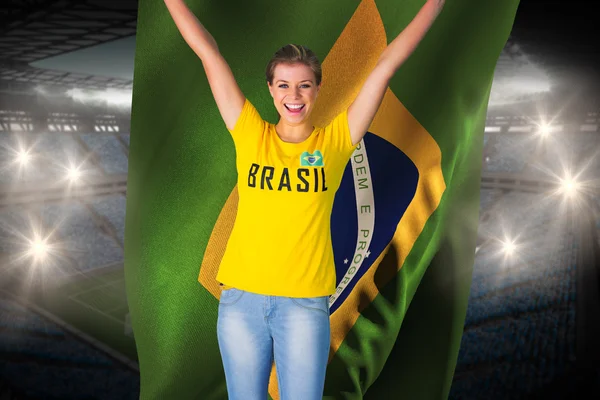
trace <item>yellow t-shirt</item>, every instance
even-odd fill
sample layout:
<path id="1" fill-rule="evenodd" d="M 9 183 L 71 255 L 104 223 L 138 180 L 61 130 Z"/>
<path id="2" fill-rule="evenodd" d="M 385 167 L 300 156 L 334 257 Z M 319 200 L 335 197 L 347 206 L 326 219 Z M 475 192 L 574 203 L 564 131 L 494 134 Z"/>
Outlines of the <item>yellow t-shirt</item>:
<path id="1" fill-rule="evenodd" d="M 239 200 L 236 219 L 216 279 L 224 285 L 259 294 L 293 297 L 312 297 L 330 295 L 335 291 L 336 277 L 330 227 L 330 220 L 335 194 L 340 184 L 344 170 L 356 146 L 352 145 L 347 119 L 347 110 L 341 113 L 326 127 L 316 127 L 309 138 L 300 143 L 283 142 L 277 134 L 274 125 L 263 120 L 254 106 L 246 99 L 241 115 L 231 133 L 235 144 Z"/>

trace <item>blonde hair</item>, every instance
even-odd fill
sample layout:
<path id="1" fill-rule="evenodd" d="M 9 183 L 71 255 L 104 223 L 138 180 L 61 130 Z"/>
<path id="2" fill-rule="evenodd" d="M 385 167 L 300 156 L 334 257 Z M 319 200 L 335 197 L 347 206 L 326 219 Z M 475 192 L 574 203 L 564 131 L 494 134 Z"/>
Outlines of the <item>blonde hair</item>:
<path id="1" fill-rule="evenodd" d="M 275 68 L 278 64 L 284 63 L 289 64 L 301 63 L 311 68 L 315 76 L 317 86 L 321 83 L 322 75 L 321 64 L 313 51 L 302 45 L 288 44 L 277 50 L 267 65 L 266 70 L 266 78 L 268 83 L 272 85 L 273 81 Z"/>

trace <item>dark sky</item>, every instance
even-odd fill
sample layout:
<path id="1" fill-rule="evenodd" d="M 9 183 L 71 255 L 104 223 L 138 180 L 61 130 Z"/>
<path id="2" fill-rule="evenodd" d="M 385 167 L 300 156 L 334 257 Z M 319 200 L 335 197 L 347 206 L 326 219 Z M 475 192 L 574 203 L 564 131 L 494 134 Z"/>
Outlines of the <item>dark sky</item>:
<path id="1" fill-rule="evenodd" d="M 588 77 L 597 75 L 600 79 L 600 63 L 598 33 L 600 22 L 600 17 L 594 8 L 597 2 L 590 0 L 521 0 L 513 27 L 512 36 L 523 48 L 526 53 L 534 55 L 534 60 L 544 65 L 558 66 L 573 71 L 582 70 Z M 70 54 L 44 60 L 36 65 L 41 67 L 67 69 L 131 79 L 133 74 L 133 55 L 135 47 L 135 38 L 123 40 Z M 476 0 L 480 1 L 504 1 L 502 0 Z M 107 57 L 108 52 L 111 56 Z"/>
<path id="2" fill-rule="evenodd" d="M 600 42 L 597 38 L 599 32 L 600 16 L 595 8 L 598 2 L 589 0 L 566 0 L 561 1 L 551 0 L 521 0 L 513 28 L 513 37 L 527 49 L 538 54 L 551 64 L 557 63 L 563 65 L 594 67 L 599 67 L 599 56 Z"/>

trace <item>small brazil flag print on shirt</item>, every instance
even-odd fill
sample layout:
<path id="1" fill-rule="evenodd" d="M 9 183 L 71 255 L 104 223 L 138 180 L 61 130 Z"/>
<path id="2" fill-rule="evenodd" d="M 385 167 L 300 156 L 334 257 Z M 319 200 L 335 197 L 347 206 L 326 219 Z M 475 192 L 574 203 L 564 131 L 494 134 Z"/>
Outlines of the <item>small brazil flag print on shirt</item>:
<path id="1" fill-rule="evenodd" d="M 301 154 L 300 161 L 300 166 L 324 166 L 323 160 L 323 156 L 319 150 L 316 150 L 314 153 L 304 152 Z"/>

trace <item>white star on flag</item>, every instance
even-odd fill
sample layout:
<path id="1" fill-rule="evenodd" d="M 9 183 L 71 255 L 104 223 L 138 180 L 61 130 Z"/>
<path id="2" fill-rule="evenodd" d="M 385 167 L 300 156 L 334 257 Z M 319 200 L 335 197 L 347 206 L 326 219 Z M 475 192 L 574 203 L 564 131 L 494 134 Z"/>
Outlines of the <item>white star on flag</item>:
<path id="1" fill-rule="evenodd" d="M 349 260 L 347 259 L 345 259 L 344 262 L 344 264 L 347 264 Z"/>
<path id="2" fill-rule="evenodd" d="M 370 253 L 369 249 L 365 254 L 365 258 L 368 258 L 370 254 Z"/>

